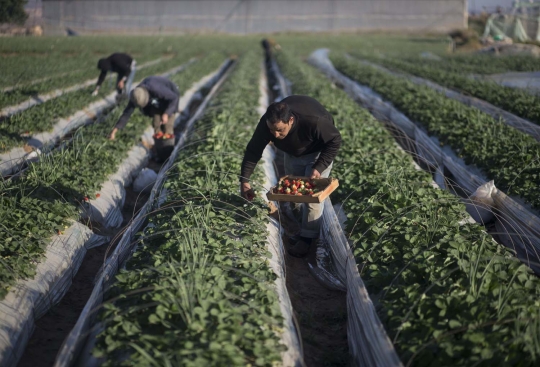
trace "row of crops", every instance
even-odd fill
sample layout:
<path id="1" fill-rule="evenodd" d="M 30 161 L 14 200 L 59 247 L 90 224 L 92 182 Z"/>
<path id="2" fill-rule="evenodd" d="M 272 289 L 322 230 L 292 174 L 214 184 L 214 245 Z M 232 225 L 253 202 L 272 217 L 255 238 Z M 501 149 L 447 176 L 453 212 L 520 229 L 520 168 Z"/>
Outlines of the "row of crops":
<path id="1" fill-rule="evenodd" d="M 496 179 L 497 186 L 509 194 L 518 195 L 534 207 L 538 208 L 540 204 L 540 146 L 534 138 L 507 125 L 502 121 L 497 120 L 473 107 L 469 107 L 457 101 L 450 99 L 429 87 L 415 84 L 402 77 L 394 76 L 349 58 L 342 54 L 337 53 L 332 55 L 332 60 L 337 68 L 347 75 L 377 92 L 410 118 L 423 126 L 429 134 L 437 137 L 442 144 L 447 145 L 467 163 L 479 167 L 489 179 Z"/>
<path id="2" fill-rule="evenodd" d="M 294 93 L 311 95 L 320 100 L 332 113 L 345 139 L 333 171 L 342 185 L 333 200 L 342 201 L 348 218 L 346 228 L 361 275 L 378 307 L 380 317 L 403 362 L 412 365 L 470 365 L 485 363 L 516 365 L 533 365 L 533 360 L 538 357 L 537 341 L 538 279 L 508 251 L 493 241 L 478 225 L 461 224 L 467 214 L 459 199 L 446 192 L 431 187 L 431 176 L 415 169 L 409 156 L 396 147 L 390 134 L 368 113 L 310 67 L 289 55 L 282 55 L 279 60 L 286 76 L 292 81 Z M 408 95 L 394 85 L 395 95 Z M 431 115 L 442 109 L 434 107 Z"/>
<path id="3" fill-rule="evenodd" d="M 90 199 L 95 198 L 109 175 L 115 172 L 132 147 L 136 145 L 147 126 L 147 119 L 140 114 L 134 114 L 125 129 L 121 130 L 115 141 L 108 140 L 108 134 L 116 123 L 125 106 L 126 102 L 112 110 L 103 121 L 79 130 L 68 144 L 61 149 L 56 150 L 36 163 L 30 165 L 21 179 L 2 181 L 0 215 L 3 226 L 0 236 L 0 242 L 4 244 L 0 249 L 0 253 L 4 267 L 0 277 L 0 296 L 5 296 L 15 281 L 32 276 L 36 264 L 47 245 L 52 235 L 63 231 L 69 220 L 77 219 L 85 210 L 85 198 Z M 182 90 L 186 90 L 194 83 L 212 71 L 218 68 L 225 58 L 224 54 L 214 53 L 204 58 L 190 67 L 189 71 L 170 77 Z"/>
<path id="4" fill-rule="evenodd" d="M 379 58 L 375 56 L 358 53 L 354 53 L 354 55 L 370 60 L 393 69 L 426 78 L 434 81 L 444 86 L 461 91 L 466 94 L 482 99 L 509 112 L 513 113 L 536 124 L 540 124 L 540 97 L 528 91 L 516 88 L 502 86 L 492 81 L 488 81 L 480 80 L 467 75 L 464 71 L 455 70 L 447 70 L 443 67 L 429 63 L 405 61 L 391 58 Z"/>
<path id="5" fill-rule="evenodd" d="M 27 141 L 29 136 L 36 133 L 50 131 L 58 121 L 61 118 L 67 119 L 76 112 L 84 108 L 94 102 L 100 101 L 103 96 L 115 91 L 115 86 L 110 83 L 106 83 L 100 91 L 101 96 L 92 96 L 93 85 L 79 90 L 64 94 L 56 98 L 51 99 L 41 104 L 33 106 L 21 112 L 0 121 L 0 153 L 5 152 L 14 147 L 22 145 Z M 138 71 L 135 79 L 140 80 L 147 76 L 160 74 L 190 60 L 189 59 L 189 54 L 185 54 L 180 57 L 172 59 L 168 59 Z"/>
<path id="6" fill-rule="evenodd" d="M 275 276 L 268 264 L 267 235 L 266 225 L 268 221 L 264 202 L 260 199 L 249 205 L 238 195 L 237 172 L 240 168 L 243 150 L 250 138 L 258 118 L 255 108 L 259 98 L 260 53 L 251 52 L 242 57 L 231 75 L 210 105 L 167 175 L 165 186 L 167 199 L 149 219 L 149 225 L 139 239 L 136 253 L 117 277 L 117 283 L 107 298 L 102 315 L 105 331 L 100 334 L 94 355 L 105 359 L 104 366 L 153 364 L 158 365 L 271 365 L 281 360 L 280 332 L 283 322 L 273 283 Z M 136 288 L 149 291 L 132 293 Z M 261 181 L 260 169 L 256 178 Z M 233 123 L 239 129 L 230 129 Z"/>
<path id="7" fill-rule="evenodd" d="M 293 347 L 282 342 L 285 324 L 275 283 L 277 276 L 269 265 L 267 207 L 260 197 L 250 204 L 238 196 L 238 175 L 243 152 L 258 119 L 261 52 L 240 53 L 238 61 L 167 172 L 162 197 L 150 213 L 145 229 L 134 237 L 135 251 L 106 294 L 98 311 L 100 332 L 92 349 L 93 357 L 106 366 L 160 365 L 278 365 L 284 362 L 283 352 Z M 276 55 L 279 66 L 291 85 L 292 93 L 309 95 L 319 100 L 333 115 L 344 141 L 334 165 L 333 176 L 340 178 L 340 187 L 332 196 L 333 203 L 341 203 L 347 217 L 344 229 L 359 271 L 387 333 L 404 366 L 495 365 L 533 366 L 540 357 L 538 278 L 507 249 L 495 242 L 482 226 L 465 221 L 469 217 L 460 198 L 432 186 L 431 174 L 418 170 L 409 154 L 399 148 L 383 124 L 299 56 L 309 45 L 294 49 L 288 46 Z M 80 129 L 66 145 L 30 165 L 19 179 L 2 181 L 0 189 L 0 259 L 5 270 L 0 272 L 0 300 L 8 294 L 17 281 L 31 279 L 51 239 L 85 215 L 88 199 L 98 198 L 103 185 L 140 140 L 149 120 L 136 113 L 113 143 L 106 138 L 126 103 L 110 110 L 102 120 Z M 475 109 L 459 103 L 430 88 L 366 65 L 338 50 L 331 54 L 332 62 L 341 72 L 363 85 L 369 86 L 471 165 L 476 166 L 506 192 L 520 197 L 532 207 L 539 208 L 540 153 L 536 140 Z M 58 118 L 67 116 L 91 103 L 90 89 L 69 93 L 15 115 L 0 125 L 11 137 L 5 149 L 22 144 L 24 133 L 50 129 Z M 226 57 L 223 53 L 198 54 L 199 46 L 190 51 L 140 71 L 136 79 L 166 71 L 198 55 L 199 60 L 171 78 L 183 91 L 220 66 Z M 413 74 L 396 65 L 415 65 L 412 61 L 367 56 L 364 52 L 353 55 Z M 450 76 L 460 64 L 459 58 L 444 58 L 438 68 L 434 61 L 425 64 Z M 491 71 L 519 69 L 506 60 L 494 64 Z M 260 187 L 264 180 L 260 164 L 253 181 Z M 237 42 L 238 50 L 256 45 Z M 346 50 L 351 40 L 336 48 Z M 535 69 L 531 61 L 521 68 Z M 530 101 L 523 100 L 524 111 Z"/>

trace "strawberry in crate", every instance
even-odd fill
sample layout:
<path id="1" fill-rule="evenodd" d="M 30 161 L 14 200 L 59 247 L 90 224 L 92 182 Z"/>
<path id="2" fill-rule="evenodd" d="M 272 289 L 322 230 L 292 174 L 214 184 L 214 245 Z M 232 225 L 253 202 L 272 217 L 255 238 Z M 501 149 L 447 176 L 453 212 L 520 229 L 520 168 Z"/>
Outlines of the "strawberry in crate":
<path id="1" fill-rule="evenodd" d="M 316 185 L 313 181 L 309 180 L 300 179 L 294 179 L 284 178 L 286 179 L 281 179 L 276 188 L 274 193 L 277 194 L 295 195 L 299 196 L 306 195 L 311 196 L 319 191 L 316 187 Z"/>

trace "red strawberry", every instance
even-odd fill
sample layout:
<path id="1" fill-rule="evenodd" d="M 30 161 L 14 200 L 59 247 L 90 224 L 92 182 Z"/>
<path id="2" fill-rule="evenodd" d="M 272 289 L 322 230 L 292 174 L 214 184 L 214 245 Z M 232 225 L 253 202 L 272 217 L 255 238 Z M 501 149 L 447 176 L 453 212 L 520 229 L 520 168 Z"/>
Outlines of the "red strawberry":
<path id="1" fill-rule="evenodd" d="M 96 196 L 96 198 L 99 198 L 100 197 L 100 193 L 97 193 Z"/>

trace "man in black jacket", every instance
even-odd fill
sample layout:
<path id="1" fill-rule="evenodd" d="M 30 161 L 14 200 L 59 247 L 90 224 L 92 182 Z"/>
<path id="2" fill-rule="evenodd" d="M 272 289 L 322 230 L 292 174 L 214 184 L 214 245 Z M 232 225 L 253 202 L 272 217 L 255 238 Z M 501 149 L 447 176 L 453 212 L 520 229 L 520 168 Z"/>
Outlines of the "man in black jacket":
<path id="1" fill-rule="evenodd" d="M 164 125 L 165 131 L 165 137 L 171 137 L 174 133 L 174 116 L 178 110 L 180 94 L 178 87 L 168 79 L 160 76 L 151 76 L 144 79 L 130 94 L 130 101 L 118 121 L 111 133 L 109 138 L 113 141 L 118 130 L 124 128 L 136 107 L 140 108 L 143 114 L 153 118 L 153 124 L 155 132 L 155 138 L 160 138 L 164 135 L 162 129 L 162 125 Z"/>
<path id="2" fill-rule="evenodd" d="M 336 156 L 341 144 L 341 135 L 334 125 L 333 116 L 316 100 L 307 96 L 293 95 L 270 105 L 258 124 L 251 140 L 247 146 L 242 164 L 240 179 L 242 196 L 248 200 L 252 200 L 255 195 L 249 183 L 249 179 L 266 146 L 270 142 L 285 153 L 285 170 L 287 174 L 298 176 L 307 176 L 313 178 L 325 178 L 329 176 L 333 161 Z M 320 222 L 323 208 L 323 204 L 302 204 L 302 225 L 299 240 L 289 248 L 289 254 L 300 257 L 307 254 L 312 241 L 319 236 Z"/>
<path id="3" fill-rule="evenodd" d="M 116 86 L 118 95 L 122 94 L 125 86 L 127 86 L 126 91 L 128 92 L 134 77 L 136 64 L 134 59 L 130 56 L 124 53 L 114 53 L 107 58 L 103 58 L 98 61 L 98 67 L 101 71 L 95 89 L 92 94 L 93 96 L 97 95 L 100 88 L 108 72 L 113 72 L 117 73 L 117 79 Z"/>

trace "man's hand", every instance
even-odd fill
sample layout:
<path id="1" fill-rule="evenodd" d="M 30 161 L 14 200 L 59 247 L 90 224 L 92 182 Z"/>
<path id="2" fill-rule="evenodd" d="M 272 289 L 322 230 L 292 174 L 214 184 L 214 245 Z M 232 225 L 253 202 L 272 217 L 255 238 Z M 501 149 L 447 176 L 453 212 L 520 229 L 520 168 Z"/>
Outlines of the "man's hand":
<path id="1" fill-rule="evenodd" d="M 99 88 L 96 88 L 92 93 L 91 95 L 94 97 L 98 95 L 98 92 Z"/>
<path id="2" fill-rule="evenodd" d="M 168 118 L 169 118 L 167 114 L 163 114 L 162 117 L 162 119 L 161 124 L 164 125 L 168 123 Z"/>
<path id="3" fill-rule="evenodd" d="M 240 186 L 241 196 L 246 199 L 246 200 L 251 201 L 255 198 L 255 194 L 251 187 L 249 183 L 241 183 Z"/>
<path id="4" fill-rule="evenodd" d="M 313 169 L 310 177 L 312 179 L 320 179 L 321 177 L 321 175 L 319 171 L 315 169 Z"/>
<path id="5" fill-rule="evenodd" d="M 110 134 L 109 137 L 110 140 L 115 140 L 115 136 L 118 130 L 117 128 L 114 128 Z"/>
<path id="6" fill-rule="evenodd" d="M 120 89 L 124 89 L 124 84 L 125 86 L 124 81 L 124 79 L 121 79 L 118 83 L 118 88 Z"/>

